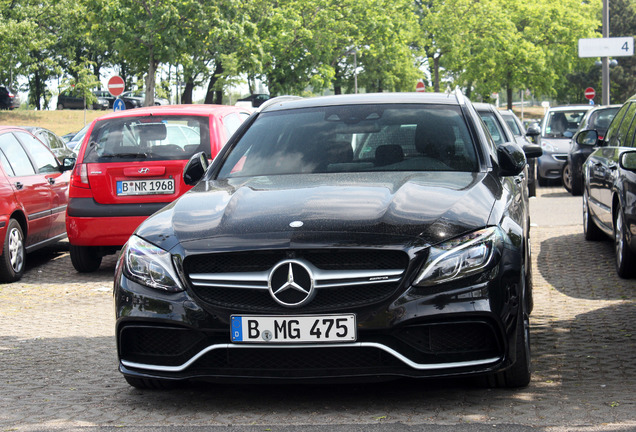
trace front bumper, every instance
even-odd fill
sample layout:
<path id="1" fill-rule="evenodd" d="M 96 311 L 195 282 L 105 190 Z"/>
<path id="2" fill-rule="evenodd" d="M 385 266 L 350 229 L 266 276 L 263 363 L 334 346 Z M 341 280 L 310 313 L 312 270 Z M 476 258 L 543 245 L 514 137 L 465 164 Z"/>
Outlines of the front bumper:
<path id="1" fill-rule="evenodd" d="M 140 285 L 124 276 L 119 265 L 115 284 L 116 330 L 120 372 L 132 377 L 183 380 L 196 379 L 217 381 L 264 380 L 278 380 L 311 381 L 327 379 L 373 379 L 393 377 L 435 377 L 486 374 L 505 369 L 514 362 L 515 330 L 519 308 L 521 269 L 504 271 L 504 263 L 491 281 L 426 292 L 423 288 L 400 289 L 389 299 L 375 304 L 346 310 L 356 314 L 357 341 L 348 343 L 276 345 L 267 343 L 251 344 L 232 343 L 230 339 L 230 314 L 238 312 L 219 308 L 210 309 L 188 291 L 170 294 Z M 296 309 L 286 314 L 303 314 Z"/>
<path id="2" fill-rule="evenodd" d="M 561 171 L 567 160 L 567 153 L 552 153 L 544 151 L 543 155 L 537 159 L 537 173 L 540 178 L 555 179 L 561 179 Z"/>

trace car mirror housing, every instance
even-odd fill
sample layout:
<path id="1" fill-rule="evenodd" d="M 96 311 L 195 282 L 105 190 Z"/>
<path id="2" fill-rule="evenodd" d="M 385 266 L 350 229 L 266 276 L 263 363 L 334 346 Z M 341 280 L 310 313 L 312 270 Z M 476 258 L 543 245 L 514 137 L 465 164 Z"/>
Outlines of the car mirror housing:
<path id="1" fill-rule="evenodd" d="M 539 125 L 536 123 L 532 123 L 528 128 L 526 132 L 526 136 L 535 137 L 540 135 L 541 133 Z"/>
<path id="2" fill-rule="evenodd" d="M 76 162 L 76 158 L 65 157 L 62 162 L 61 169 L 62 172 L 72 170 L 74 167 Z"/>
<path id="3" fill-rule="evenodd" d="M 208 160 L 204 152 L 198 152 L 191 157 L 187 163 L 184 169 L 183 176 L 184 183 L 191 186 L 196 184 L 202 178 L 206 171 L 209 165 Z"/>
<path id="4" fill-rule="evenodd" d="M 532 144 L 533 143 L 528 143 L 523 145 L 523 151 L 526 157 L 526 159 L 542 157 L 543 151 L 540 145 Z"/>
<path id="5" fill-rule="evenodd" d="M 631 171 L 636 171 L 636 151 L 629 151 L 624 153 L 620 155 L 619 163 L 620 167 L 626 170 Z"/>
<path id="6" fill-rule="evenodd" d="M 523 151 L 519 147 L 519 146 L 511 142 L 500 144 L 497 149 L 497 154 L 500 170 L 500 175 L 505 176 L 516 176 L 522 172 L 526 165 L 526 157 Z"/>
<path id="7" fill-rule="evenodd" d="M 598 138 L 599 138 L 597 130 L 584 130 L 579 133 L 576 138 L 576 143 L 582 146 L 596 146 L 598 143 Z"/>

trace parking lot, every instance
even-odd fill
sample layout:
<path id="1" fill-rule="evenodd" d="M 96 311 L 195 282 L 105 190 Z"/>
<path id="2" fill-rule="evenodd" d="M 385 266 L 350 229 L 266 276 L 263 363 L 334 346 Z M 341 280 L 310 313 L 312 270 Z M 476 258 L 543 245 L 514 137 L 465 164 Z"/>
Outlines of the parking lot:
<path id="1" fill-rule="evenodd" d="M 81 430 L 94 427 L 103 430 L 156 430 L 161 426 L 166 430 L 233 425 L 239 430 L 261 431 L 292 430 L 444 430 L 449 425 L 461 425 L 461 430 L 619 431 L 636 430 L 636 280 L 621 280 L 613 267 L 613 243 L 584 241 L 581 223 L 581 198 L 568 195 L 562 187 L 539 188 L 537 198 L 531 199 L 535 308 L 531 318 L 533 380 L 528 388 L 517 390 L 486 389 L 469 380 L 404 381 L 374 384 L 308 386 L 300 385 L 195 385 L 171 391 L 141 391 L 128 386 L 117 370 L 111 289 L 116 257 L 107 257 L 97 273 L 80 275 L 71 267 L 67 242 L 29 256 L 29 266 L 24 278 L 19 282 L 0 286 L 0 431 Z"/>

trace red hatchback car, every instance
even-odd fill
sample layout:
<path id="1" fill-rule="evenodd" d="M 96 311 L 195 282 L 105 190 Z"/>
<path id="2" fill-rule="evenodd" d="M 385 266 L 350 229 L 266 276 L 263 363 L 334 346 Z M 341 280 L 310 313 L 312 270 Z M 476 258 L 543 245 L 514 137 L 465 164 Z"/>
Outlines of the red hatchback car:
<path id="1" fill-rule="evenodd" d="M 79 149 L 77 162 L 71 178 L 66 223 L 71 260 L 77 272 L 92 272 L 99 268 L 103 256 L 114 253 L 125 244 L 138 225 L 151 215 L 190 189 L 182 180 L 183 169 L 190 157 L 198 152 L 204 152 L 211 160 L 250 113 L 243 108 L 217 105 L 177 105 L 141 108 L 107 114 L 95 120 L 91 125 Z"/>
<path id="2" fill-rule="evenodd" d="M 20 279 L 23 273 L 27 253 L 65 238 L 65 213 L 68 200 L 68 190 L 70 174 L 74 159 L 65 159 L 66 165 L 62 165 L 48 147 L 26 130 L 18 127 L 0 126 L 0 238 L 2 242 L 0 261 L 0 282 L 12 282 Z"/>

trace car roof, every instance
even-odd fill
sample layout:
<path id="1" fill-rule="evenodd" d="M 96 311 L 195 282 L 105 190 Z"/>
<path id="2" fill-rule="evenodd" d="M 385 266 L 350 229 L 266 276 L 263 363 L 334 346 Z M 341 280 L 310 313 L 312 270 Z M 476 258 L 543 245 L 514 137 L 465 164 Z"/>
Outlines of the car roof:
<path id="1" fill-rule="evenodd" d="M 225 105 L 203 104 L 185 104 L 181 105 L 169 105 L 146 107 L 137 108 L 109 113 L 99 117 L 95 121 L 120 118 L 124 118 L 138 116 L 161 115 L 192 115 L 207 116 L 214 113 L 219 114 L 223 114 L 233 112 L 243 112 L 250 115 L 250 111 L 238 107 Z"/>
<path id="2" fill-rule="evenodd" d="M 562 111 L 581 110 L 588 110 L 594 107 L 591 105 L 568 105 L 566 106 L 560 106 L 552 107 L 548 108 L 548 111 Z"/>
<path id="3" fill-rule="evenodd" d="M 260 111 L 265 112 L 292 109 L 317 107 L 326 106 L 351 105 L 374 104 L 434 104 L 457 105 L 464 105 L 466 100 L 461 94 L 457 93 L 376 93 L 323 96 L 308 98 L 286 97 L 273 98 L 265 102 Z"/>

